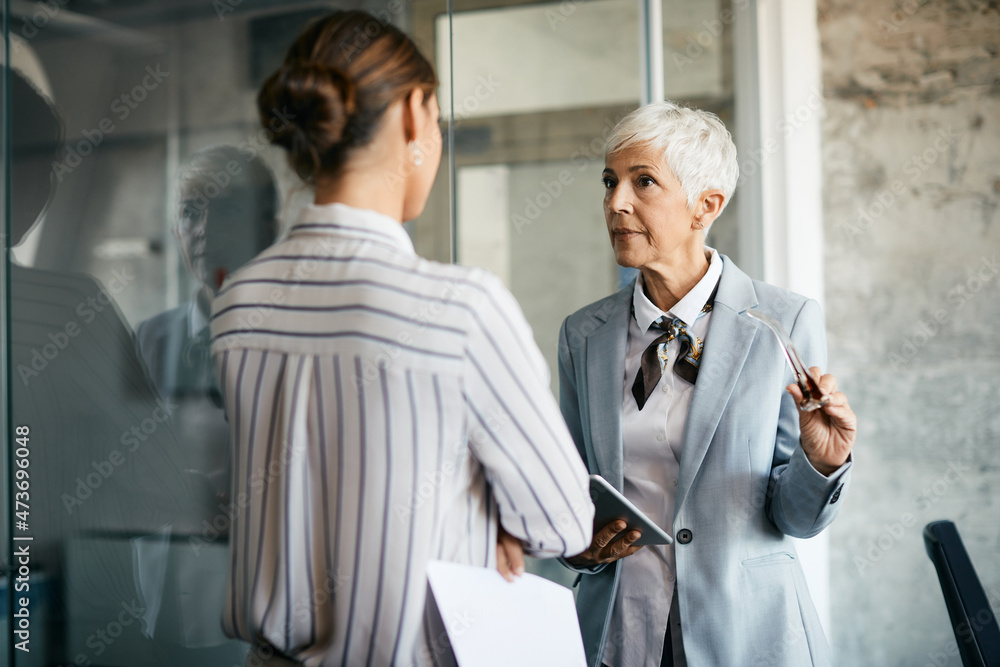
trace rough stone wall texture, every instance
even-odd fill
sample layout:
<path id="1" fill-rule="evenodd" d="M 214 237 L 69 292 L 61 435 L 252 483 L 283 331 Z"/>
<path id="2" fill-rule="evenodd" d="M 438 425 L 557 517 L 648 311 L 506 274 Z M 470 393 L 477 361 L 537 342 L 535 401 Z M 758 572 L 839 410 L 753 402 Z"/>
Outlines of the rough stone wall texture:
<path id="1" fill-rule="evenodd" d="M 853 487 L 841 516 L 831 529 L 832 642 L 839 665 L 961 665 L 935 572 L 922 543 L 922 528 L 930 521 L 947 518 L 955 521 L 996 612 L 1000 607 L 1000 216 L 1000 3 L 972 0 L 818 0 L 826 104 L 823 137 L 827 317 L 831 363 L 861 420 Z"/>

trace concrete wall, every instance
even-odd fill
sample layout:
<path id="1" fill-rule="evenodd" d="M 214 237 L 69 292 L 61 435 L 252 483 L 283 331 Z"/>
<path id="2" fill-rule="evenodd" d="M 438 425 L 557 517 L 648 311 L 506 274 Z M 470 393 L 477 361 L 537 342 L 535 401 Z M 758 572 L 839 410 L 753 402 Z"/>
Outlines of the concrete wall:
<path id="1" fill-rule="evenodd" d="M 1000 226 L 997 211 L 1000 195 L 1000 22 L 995 2 L 819 0 L 819 14 L 826 104 L 823 138 L 827 311 L 831 365 L 861 418 L 853 489 L 842 514 L 831 530 L 832 643 L 841 665 L 961 665 L 934 569 L 925 552 L 921 530 L 930 521 L 948 518 L 956 523 L 995 610 L 1000 609 Z"/>

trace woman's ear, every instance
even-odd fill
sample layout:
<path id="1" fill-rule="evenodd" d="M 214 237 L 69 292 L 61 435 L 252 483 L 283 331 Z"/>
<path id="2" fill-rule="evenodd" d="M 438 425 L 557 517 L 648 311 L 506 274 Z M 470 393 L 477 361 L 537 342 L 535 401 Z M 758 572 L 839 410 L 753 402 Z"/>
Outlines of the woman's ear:
<path id="1" fill-rule="evenodd" d="M 414 88 L 404 100 L 403 109 L 404 137 L 407 143 L 416 139 L 422 125 L 421 121 L 428 112 L 425 103 L 425 94 L 423 90 L 419 88 Z"/>
<path id="2" fill-rule="evenodd" d="M 726 199 L 723 191 L 716 189 L 711 189 L 701 193 L 697 202 L 693 218 L 696 229 L 706 229 L 711 225 L 721 212 Z"/>

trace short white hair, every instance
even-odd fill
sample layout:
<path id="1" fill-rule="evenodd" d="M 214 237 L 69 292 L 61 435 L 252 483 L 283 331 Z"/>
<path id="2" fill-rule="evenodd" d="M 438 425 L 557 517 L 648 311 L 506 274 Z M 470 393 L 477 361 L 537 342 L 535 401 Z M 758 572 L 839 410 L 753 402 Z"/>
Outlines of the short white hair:
<path id="1" fill-rule="evenodd" d="M 665 163 L 680 183 L 687 197 L 688 207 L 693 208 L 702 192 L 711 189 L 721 189 L 725 196 L 723 210 L 733 196 L 739 176 L 737 153 L 731 134 L 716 114 L 702 110 L 682 107 L 668 100 L 642 106 L 621 119 L 610 132 L 605 144 L 605 157 L 635 146 L 647 145 L 655 151 L 661 151 Z"/>

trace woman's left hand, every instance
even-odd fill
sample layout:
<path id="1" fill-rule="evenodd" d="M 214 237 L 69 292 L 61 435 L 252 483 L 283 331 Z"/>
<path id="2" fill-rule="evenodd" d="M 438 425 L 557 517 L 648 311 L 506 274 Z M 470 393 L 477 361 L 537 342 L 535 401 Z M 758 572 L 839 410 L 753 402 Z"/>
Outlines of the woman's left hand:
<path id="1" fill-rule="evenodd" d="M 499 528 L 497 544 L 497 570 L 508 582 L 512 582 L 525 572 L 525 564 L 523 548 L 520 540 L 508 533 L 501 524 Z"/>
<path id="2" fill-rule="evenodd" d="M 849 405 L 846 396 L 837 390 L 837 379 L 831 374 L 822 375 L 819 367 L 813 367 L 808 370 L 820 387 L 824 395 L 829 395 L 830 399 L 827 405 L 820 409 L 799 413 L 801 446 L 815 469 L 823 475 L 828 476 L 847 461 L 856 440 L 857 417 Z M 796 384 L 791 384 L 786 388 L 798 405 L 803 401 L 802 389 Z"/>

